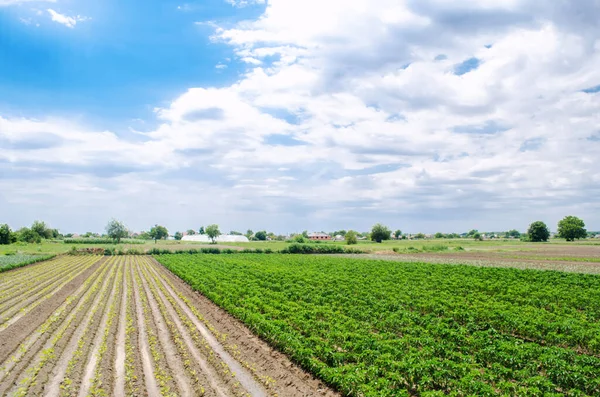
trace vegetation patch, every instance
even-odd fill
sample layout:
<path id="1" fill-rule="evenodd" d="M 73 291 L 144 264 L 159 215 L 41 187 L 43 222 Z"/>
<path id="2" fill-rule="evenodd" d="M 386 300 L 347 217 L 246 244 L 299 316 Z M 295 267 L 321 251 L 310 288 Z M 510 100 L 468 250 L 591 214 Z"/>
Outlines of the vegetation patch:
<path id="1" fill-rule="evenodd" d="M 31 255 L 11 253 L 6 255 L 0 255 L 0 273 L 6 271 L 24 266 L 46 260 L 51 259 L 55 255 Z"/>
<path id="2" fill-rule="evenodd" d="M 194 288 L 244 322 L 256 333 L 322 380 L 349 396 L 440 396 L 444 395 L 597 396 L 600 392 L 600 277 L 559 272 L 392 262 L 323 256 L 257 255 L 206 256 L 162 255 L 156 258 Z"/>

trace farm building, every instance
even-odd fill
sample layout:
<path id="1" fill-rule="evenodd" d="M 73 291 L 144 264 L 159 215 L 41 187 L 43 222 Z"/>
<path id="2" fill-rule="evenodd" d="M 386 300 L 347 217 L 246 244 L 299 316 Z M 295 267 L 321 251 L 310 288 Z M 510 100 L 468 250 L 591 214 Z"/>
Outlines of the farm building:
<path id="1" fill-rule="evenodd" d="M 318 233 L 314 232 L 316 233 L 310 233 L 308 234 L 308 238 L 311 240 L 331 240 L 331 236 L 325 233 Z"/>
<path id="2" fill-rule="evenodd" d="M 221 243 L 247 242 L 250 242 L 246 236 L 238 235 L 221 235 L 216 238 L 216 242 Z M 207 243 L 212 242 L 208 235 L 202 234 L 197 234 L 195 235 L 187 235 L 182 238 L 182 241 L 200 242 Z"/>

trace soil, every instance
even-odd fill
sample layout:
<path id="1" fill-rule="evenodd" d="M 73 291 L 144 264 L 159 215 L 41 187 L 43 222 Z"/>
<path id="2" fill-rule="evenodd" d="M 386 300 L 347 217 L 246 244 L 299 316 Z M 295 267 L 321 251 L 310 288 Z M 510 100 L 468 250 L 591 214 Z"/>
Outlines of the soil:
<path id="1" fill-rule="evenodd" d="M 75 278 L 65 285 L 50 298 L 41 303 L 23 317 L 0 333 L 0 362 L 5 361 L 13 351 L 15 351 L 24 338 L 35 330 L 74 292 L 92 275 L 105 259 L 103 258 L 95 263 Z"/>
<path id="2" fill-rule="evenodd" d="M 543 248 L 514 251 L 475 251 L 430 253 L 426 252 L 420 253 L 395 253 L 391 251 L 382 251 L 377 253 L 362 255 L 344 255 L 352 257 L 370 259 L 378 259 L 398 261 L 455 264 L 470 264 L 480 266 L 503 267 L 512 267 L 524 269 L 551 270 L 595 274 L 600 274 L 600 262 L 586 261 L 586 258 L 600 259 L 600 246 L 579 246 L 569 247 L 555 247 L 543 246 Z M 568 260 L 568 258 L 581 258 L 577 260 Z M 567 260 L 559 260 L 563 257 Z"/>
<path id="3" fill-rule="evenodd" d="M 65 279 L 76 276 L 44 299 L 32 310 L 0 333 L 0 396 L 19 391 L 31 396 L 86 395 L 157 395 L 163 393 L 174 395 L 197 395 L 225 397 L 234 396 L 339 396 L 295 365 L 284 355 L 276 351 L 250 332 L 245 326 L 202 296 L 151 258 L 146 256 L 128 257 L 99 258 L 82 271 L 76 267 L 64 275 Z M 44 265 L 28 267 L 3 279 L 8 285 L 27 290 L 26 283 L 47 271 Z M 62 273 L 58 265 L 66 263 L 56 260 L 56 273 Z M 28 290 L 22 300 L 33 295 Z M 113 323 L 108 327 L 109 312 Z M 105 339 L 107 349 L 100 349 Z M 48 277 L 55 277 L 55 273 L 47 272 Z M 65 256 L 63 261 L 74 259 Z"/>
<path id="4" fill-rule="evenodd" d="M 251 332 L 245 325 L 202 295 L 192 289 L 189 285 L 167 270 L 153 259 L 156 264 L 155 270 L 172 283 L 202 315 L 206 321 L 221 335 L 226 335 L 227 345 L 236 345 L 239 351 L 238 356 L 251 366 L 256 367 L 256 376 L 267 376 L 275 381 L 273 385 L 269 387 L 269 392 L 281 396 L 339 396 L 339 394 L 331 390 L 321 382 L 303 370 L 291 361 L 288 357 L 272 348 L 265 342 Z"/>

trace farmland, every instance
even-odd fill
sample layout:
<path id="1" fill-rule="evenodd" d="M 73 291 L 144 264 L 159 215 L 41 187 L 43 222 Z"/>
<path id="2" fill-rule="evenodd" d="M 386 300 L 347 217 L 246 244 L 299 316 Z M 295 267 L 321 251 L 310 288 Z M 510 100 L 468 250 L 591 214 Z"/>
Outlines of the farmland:
<path id="1" fill-rule="evenodd" d="M 13 254 L 9 255 L 0 255 L 0 273 L 6 271 L 19 267 L 49 259 L 53 256 L 51 255 L 40 255 L 18 254 Z"/>
<path id="2" fill-rule="evenodd" d="M 443 395 L 600 396 L 600 276 L 543 271 L 469 266 L 398 262 L 351 258 L 278 255 L 239 255 L 162 255 L 156 259 L 210 299 L 242 321 L 253 331 L 319 378 L 348 396 L 439 396 Z"/>
<path id="3" fill-rule="evenodd" d="M 316 395 L 335 396 L 332 392 L 291 364 L 288 359 L 248 333 L 243 326 L 204 298 L 195 294 L 191 289 L 148 256 L 62 256 L 51 260 L 0 274 L 0 395 L 94 396 L 159 395 L 251 396 L 284 395 L 289 396 Z"/>

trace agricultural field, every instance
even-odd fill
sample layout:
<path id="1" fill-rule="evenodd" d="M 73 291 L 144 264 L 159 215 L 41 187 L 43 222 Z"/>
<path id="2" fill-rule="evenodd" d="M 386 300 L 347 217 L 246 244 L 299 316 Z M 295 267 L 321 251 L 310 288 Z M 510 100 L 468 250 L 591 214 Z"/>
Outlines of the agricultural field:
<path id="1" fill-rule="evenodd" d="M 347 396 L 600 396 L 600 277 L 595 275 L 473 266 L 412 263 L 346 257 L 238 254 L 234 255 L 160 255 L 157 259 L 194 288 L 243 322 L 253 331 L 320 379 Z"/>
<path id="2" fill-rule="evenodd" d="M 49 259 L 53 256 L 51 255 L 41 255 L 19 254 L 11 254 L 9 255 L 0 255 L 0 273 L 6 271 L 11 270 L 15 268 L 25 266 L 34 263 Z"/>
<path id="3" fill-rule="evenodd" d="M 240 323 L 198 294 L 148 256 L 63 256 L 0 274 L 0 396 L 131 396 L 135 395 L 192 396 L 332 396 L 336 394 L 294 365 L 285 357 L 254 336 Z"/>

